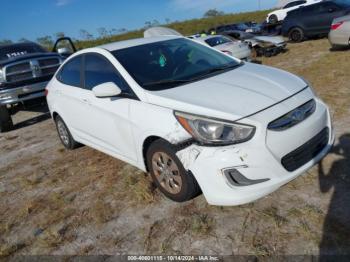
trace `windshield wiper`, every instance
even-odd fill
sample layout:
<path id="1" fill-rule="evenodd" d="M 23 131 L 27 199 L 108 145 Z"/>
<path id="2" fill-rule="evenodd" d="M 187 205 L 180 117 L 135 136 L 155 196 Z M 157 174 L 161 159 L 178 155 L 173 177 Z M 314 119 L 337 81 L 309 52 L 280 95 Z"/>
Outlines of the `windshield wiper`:
<path id="1" fill-rule="evenodd" d="M 208 70 L 204 71 L 202 76 L 217 72 L 222 71 L 224 71 L 228 69 L 232 69 L 237 67 L 241 65 L 241 63 L 237 64 L 231 65 L 227 65 L 219 67 L 212 68 Z"/>
<path id="2" fill-rule="evenodd" d="M 165 80 L 164 80 L 152 82 L 147 83 L 143 84 L 144 87 L 151 86 L 160 85 L 177 84 L 187 83 L 193 80 L 177 79 L 167 79 Z"/>

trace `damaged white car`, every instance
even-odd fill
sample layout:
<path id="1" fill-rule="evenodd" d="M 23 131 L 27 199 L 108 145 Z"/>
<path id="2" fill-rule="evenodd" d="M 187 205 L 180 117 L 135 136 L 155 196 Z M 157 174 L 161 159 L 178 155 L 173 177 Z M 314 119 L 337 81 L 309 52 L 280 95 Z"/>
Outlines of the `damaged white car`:
<path id="1" fill-rule="evenodd" d="M 61 141 L 66 148 L 71 149 L 82 143 L 133 165 L 150 174 L 158 187 L 169 198 L 176 201 L 186 201 L 202 193 L 211 205 L 236 205 L 250 202 L 269 194 L 306 171 L 328 153 L 334 139 L 328 107 L 317 97 L 310 86 L 299 77 L 274 68 L 243 62 L 211 48 L 182 37 L 164 36 L 123 41 L 77 52 L 65 61 L 47 87 L 47 101 Z"/>

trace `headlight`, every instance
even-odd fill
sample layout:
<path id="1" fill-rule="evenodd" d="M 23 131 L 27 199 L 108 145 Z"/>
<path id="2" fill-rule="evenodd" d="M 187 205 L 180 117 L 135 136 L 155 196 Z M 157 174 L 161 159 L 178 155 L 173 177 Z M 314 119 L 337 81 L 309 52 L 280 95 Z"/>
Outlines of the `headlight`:
<path id="1" fill-rule="evenodd" d="M 241 124 L 228 122 L 223 120 L 212 119 L 180 112 L 175 112 L 175 116 L 179 122 L 184 128 L 187 131 L 198 141 L 203 144 L 220 145 L 225 145 L 241 143 L 246 141 L 252 138 L 255 132 L 255 127 Z"/>

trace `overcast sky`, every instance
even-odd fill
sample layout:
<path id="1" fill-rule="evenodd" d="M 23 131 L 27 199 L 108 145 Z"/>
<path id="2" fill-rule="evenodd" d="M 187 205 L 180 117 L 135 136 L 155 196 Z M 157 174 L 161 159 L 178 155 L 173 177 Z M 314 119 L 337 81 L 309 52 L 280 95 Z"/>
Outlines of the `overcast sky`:
<path id="1" fill-rule="evenodd" d="M 103 26 L 109 30 L 113 28 L 117 29 L 124 28 L 130 30 L 139 28 L 144 26 L 145 21 L 152 21 L 155 19 L 163 24 L 167 18 L 171 21 L 189 19 L 202 17 L 205 11 L 212 8 L 216 8 L 227 13 L 258 10 L 259 6 L 259 0 L 36 0 L 1 0 L 0 31 L 0 39 L 10 39 L 15 41 L 23 37 L 34 41 L 38 36 L 53 35 L 57 32 L 64 32 L 68 35 L 73 37 L 80 38 L 79 30 L 84 29 L 96 36 L 97 32 L 96 29 Z M 261 9 L 267 9 L 275 6 L 278 0 L 261 0 Z"/>

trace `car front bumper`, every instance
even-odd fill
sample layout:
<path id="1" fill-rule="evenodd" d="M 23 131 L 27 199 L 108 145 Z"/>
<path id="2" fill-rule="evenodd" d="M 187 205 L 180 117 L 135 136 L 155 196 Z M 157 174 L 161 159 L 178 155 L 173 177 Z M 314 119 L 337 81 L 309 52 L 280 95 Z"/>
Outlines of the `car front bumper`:
<path id="1" fill-rule="evenodd" d="M 178 152 L 177 155 L 184 165 L 186 169 L 193 173 L 197 180 L 209 204 L 216 205 L 239 205 L 248 203 L 267 195 L 305 172 L 323 158 L 330 150 L 334 141 L 334 134 L 332 128 L 330 113 L 327 106 L 320 99 L 315 99 L 317 103 L 316 111 L 301 123 L 284 131 L 273 131 L 267 130 L 266 125 L 259 126 L 255 135 L 249 142 L 230 146 L 218 147 L 207 147 L 194 144 L 187 148 Z M 307 143 L 321 131 L 326 128 L 329 130 L 327 143 L 318 154 L 295 170 L 290 172 L 282 165 L 281 159 L 289 153 Z M 247 179 L 252 181 L 267 180 L 267 181 L 245 186 L 238 186 L 229 181 L 224 173 L 229 169 L 235 169 Z M 267 109 L 266 112 L 259 113 L 256 119 L 260 118 L 264 119 L 269 113 Z M 293 104 L 297 99 L 293 101 L 285 102 Z M 281 109 L 284 105 L 280 105 Z"/>
<path id="2" fill-rule="evenodd" d="M 33 84 L 23 86 L 15 88 L 0 90 L 0 105 L 14 104 L 33 99 L 45 96 L 45 91 L 44 91 L 48 83 L 48 81 L 44 81 L 46 82 L 41 82 Z"/>

